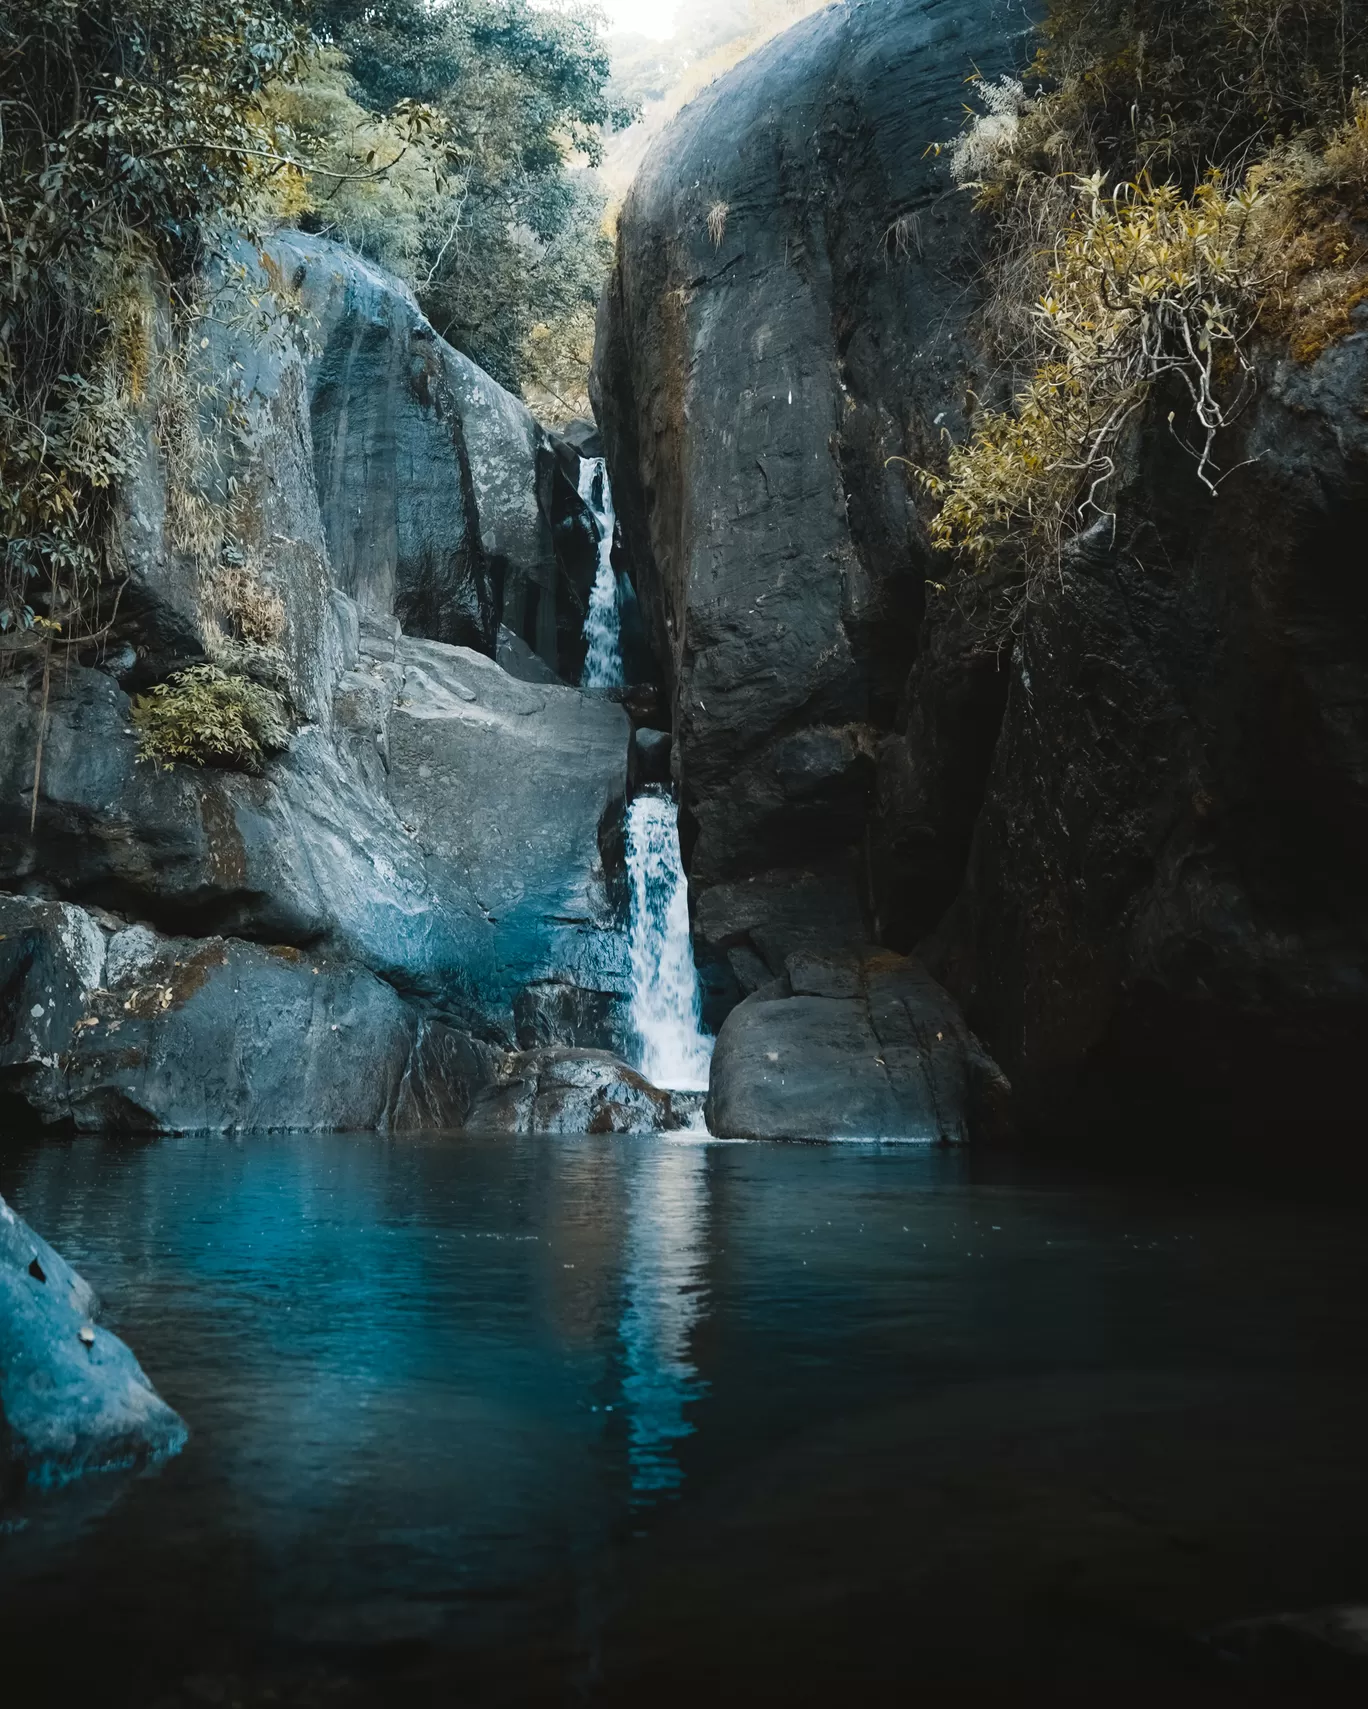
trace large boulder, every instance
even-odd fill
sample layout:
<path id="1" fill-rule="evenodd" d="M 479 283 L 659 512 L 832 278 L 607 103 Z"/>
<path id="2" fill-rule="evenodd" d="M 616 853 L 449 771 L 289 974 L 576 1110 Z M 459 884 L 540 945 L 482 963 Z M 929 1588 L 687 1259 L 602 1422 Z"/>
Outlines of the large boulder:
<path id="1" fill-rule="evenodd" d="M 582 507 L 574 480 L 568 479 L 555 442 L 520 402 L 436 334 L 406 288 L 353 252 L 322 238 L 283 232 L 270 240 L 264 253 L 310 316 L 313 351 L 308 367 L 313 453 L 322 528 L 337 585 L 356 599 L 365 615 L 397 615 L 407 633 L 495 653 L 501 623 L 554 669 L 576 679 L 583 656 L 582 626 L 595 560 L 590 536 L 556 526 Z"/>
<path id="2" fill-rule="evenodd" d="M 218 937 L 168 940 L 142 925 L 122 926 L 67 904 L 0 895 L 0 1088 L 48 1120 L 87 1130 L 171 1132 L 253 1129 L 430 1129 L 460 1126 L 474 1094 L 489 1079 L 492 1051 L 413 1005 L 365 968 L 286 945 L 264 946 Z"/>
<path id="3" fill-rule="evenodd" d="M 873 950 L 860 955 L 791 954 L 784 977 L 756 991 L 730 1013 L 714 1049 L 706 1115 L 709 1132 L 724 1138 L 821 1140 L 826 1139 L 930 1140 L 951 1143 L 1005 1137 L 1009 1129 L 1010 1087 L 969 1030 L 949 996 L 915 960 Z"/>
<path id="4" fill-rule="evenodd" d="M 460 893 L 471 896 L 492 926 L 493 982 L 511 1006 L 514 994 L 538 982 L 559 978 L 588 990 L 627 992 L 628 966 L 604 856 L 624 812 L 631 728 L 625 711 L 611 700 L 569 687 L 520 681 L 478 653 L 405 638 L 397 651 L 402 673 L 387 719 L 387 797 L 418 846 L 455 878 Z"/>
<path id="5" fill-rule="evenodd" d="M 113 632 L 135 648 L 127 669 L 141 682 L 214 646 L 214 590 L 229 562 L 214 563 L 214 506 L 229 524 L 231 553 L 283 606 L 286 681 L 293 700 L 311 719 L 323 716 L 339 648 L 330 596 L 340 589 L 367 618 L 399 618 L 406 632 L 494 653 L 504 625 L 557 673 L 576 681 L 584 654 L 583 619 L 597 562 L 592 523 L 578 491 L 576 454 L 539 426 L 525 406 L 437 335 L 404 285 L 340 244 L 287 231 L 271 236 L 260 250 L 238 239 L 208 269 L 222 311 L 204 320 L 203 345 L 164 367 L 154 362 L 143 456 L 120 495 L 114 530 L 115 563 L 127 576 Z M 163 393 L 176 386 L 196 386 L 217 402 L 202 407 L 197 446 L 170 444 L 161 417 L 185 411 L 185 398 Z M 171 317 L 163 304 L 154 329 L 159 351 L 172 344 Z"/>
<path id="6" fill-rule="evenodd" d="M 183 1422 L 158 1396 L 126 1345 L 93 1322 L 98 1305 L 92 1288 L 0 1198 L 0 1501 L 25 1482 L 43 1485 L 65 1482 L 83 1473 L 130 1467 L 178 1452 L 188 1436 Z"/>
<path id="7" fill-rule="evenodd" d="M 1258 392 L 1219 448 L 1225 474 L 1214 499 L 1167 420 L 1186 400 L 1163 396 L 1124 449 L 1116 523 L 1074 544 L 1047 587 L 1004 625 L 1002 572 L 946 588 L 903 464 L 934 465 L 946 434 L 962 443 L 974 401 L 1001 402 L 976 321 L 984 226 L 928 146 L 960 129 L 962 78 L 1026 63 L 1030 9 L 989 0 L 863 0 L 813 16 L 714 83 L 659 139 L 623 207 L 616 264 L 600 308 L 595 393 L 627 544 L 670 682 L 683 840 L 712 1018 L 765 984 L 791 952 L 874 941 L 923 956 L 1012 1081 L 1019 1120 L 1051 1142 L 1123 1132 L 1151 1143 L 1275 1142 L 1292 1127 L 1355 1132 L 1360 1123 L 1357 1046 L 1368 1023 L 1368 607 L 1357 565 L 1368 515 L 1368 310 L 1310 365 L 1268 336 L 1254 350 Z"/>
<path id="8" fill-rule="evenodd" d="M 945 431 L 960 435 L 978 360 L 965 339 L 973 232 L 970 208 L 927 147 L 960 128 L 964 79 L 976 68 L 989 77 L 1022 58 L 1023 11 L 1005 0 L 865 0 L 817 14 L 761 48 L 688 106 L 654 145 L 621 211 L 616 265 L 601 303 L 593 384 L 627 548 L 672 694 L 686 861 L 701 914 L 711 888 L 786 869 L 823 872 L 822 897 L 843 889 L 845 915 L 865 911 L 863 843 L 884 735 L 894 728 L 920 622 L 929 552 L 898 457 L 926 460 Z M 719 1011 L 747 988 L 706 933 L 702 959 Z M 760 893 L 791 915 L 784 884 L 769 882 Z"/>

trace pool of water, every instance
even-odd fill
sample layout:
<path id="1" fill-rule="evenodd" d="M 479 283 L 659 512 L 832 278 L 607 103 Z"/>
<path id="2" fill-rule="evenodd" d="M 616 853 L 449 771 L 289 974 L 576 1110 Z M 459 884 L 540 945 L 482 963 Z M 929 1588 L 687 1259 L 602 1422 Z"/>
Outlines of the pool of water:
<path id="1" fill-rule="evenodd" d="M 184 1454 L 160 1468 L 27 1500 L 0 1537 L 0 1649 L 9 1678 L 36 1665 L 49 1703 L 511 1703 L 901 1700 L 928 1681 L 1216 1680 L 1221 1668 L 1203 1634 L 1231 1619 L 1368 1597 L 1367 1217 L 1356 1205 L 1293 1203 L 1220 1185 L 1095 1185 L 919 1147 L 776 1147 L 630 1138 L 262 1137 L 45 1142 L 0 1153 L 0 1191 L 103 1292 L 107 1315 L 193 1432 Z"/>

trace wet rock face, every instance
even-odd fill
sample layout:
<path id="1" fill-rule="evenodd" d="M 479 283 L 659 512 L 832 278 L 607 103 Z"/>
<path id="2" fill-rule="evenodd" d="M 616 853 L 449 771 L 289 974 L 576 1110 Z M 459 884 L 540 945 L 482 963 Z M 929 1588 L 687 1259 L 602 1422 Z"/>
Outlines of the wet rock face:
<path id="1" fill-rule="evenodd" d="M 872 0 L 819 13 L 761 49 L 688 106 L 647 159 L 622 211 L 617 266 L 601 306 L 593 385 L 625 536 L 660 658 L 668 662 L 682 791 L 685 858 L 701 910 L 712 887 L 787 868 L 829 870 L 846 889 L 845 911 L 862 909 L 864 837 L 885 734 L 894 728 L 921 617 L 927 546 L 896 457 L 921 458 L 943 430 L 961 433 L 974 354 L 963 345 L 970 211 L 926 148 L 959 129 L 964 78 L 975 65 L 990 77 L 1021 54 L 1022 9 L 989 0 Z"/>
<path id="2" fill-rule="evenodd" d="M 93 1322 L 99 1305 L 90 1286 L 0 1198 L 0 1503 L 22 1483 L 60 1483 L 83 1473 L 129 1467 L 177 1452 L 187 1439 L 184 1423 L 157 1395 L 127 1346 Z"/>
<path id="3" fill-rule="evenodd" d="M 836 955 L 800 953 L 789 956 L 785 975 L 749 995 L 727 1018 L 716 1044 L 707 1108 L 708 1129 L 719 1137 L 761 1139 L 847 1138 L 933 1140 L 948 1143 L 1005 1137 L 1009 1126 L 1010 1087 L 964 1023 L 952 999 L 916 961 L 884 952 Z"/>
<path id="4" fill-rule="evenodd" d="M 665 1131 L 682 1126 L 669 1096 L 606 1051 L 547 1048 L 513 1054 L 502 1063 L 494 1084 L 480 1095 L 469 1115 L 467 1126 L 477 1132 L 533 1134 L 543 1133 L 638 1134 Z"/>

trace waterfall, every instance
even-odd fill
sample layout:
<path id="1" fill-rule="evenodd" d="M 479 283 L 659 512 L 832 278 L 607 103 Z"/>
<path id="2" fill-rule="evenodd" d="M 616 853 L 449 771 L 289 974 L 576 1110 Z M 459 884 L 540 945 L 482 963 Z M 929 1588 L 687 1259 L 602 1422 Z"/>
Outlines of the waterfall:
<path id="1" fill-rule="evenodd" d="M 676 804 L 668 794 L 654 787 L 635 796 L 627 811 L 625 837 L 630 896 L 631 1029 L 635 1036 L 637 1068 L 656 1086 L 675 1091 L 706 1090 L 713 1041 L 702 1032 L 700 995 L 690 935 L 686 886 L 678 837 Z M 587 652 L 581 679 L 582 687 L 611 688 L 624 686 L 617 583 L 611 560 L 615 518 L 606 467 L 603 459 L 583 459 L 580 466 L 579 492 L 599 528 L 599 565 L 585 621 Z"/>
<path id="2" fill-rule="evenodd" d="M 598 529 L 598 568 L 591 591 L 585 626 L 588 648 L 581 676 L 581 686 L 595 688 L 623 687 L 617 578 L 611 562 L 615 523 L 611 491 L 603 458 L 581 460 L 578 492 L 593 516 Z"/>
<path id="3" fill-rule="evenodd" d="M 630 949 L 632 984 L 631 1023 L 638 1042 L 638 1068 L 653 1084 L 672 1090 L 699 1090 L 707 1088 L 712 1042 L 702 1031 L 699 988 L 690 935 L 687 896 L 678 836 L 676 805 L 667 793 L 652 789 L 637 795 L 629 806 L 626 823 L 626 852 L 631 894 Z"/>

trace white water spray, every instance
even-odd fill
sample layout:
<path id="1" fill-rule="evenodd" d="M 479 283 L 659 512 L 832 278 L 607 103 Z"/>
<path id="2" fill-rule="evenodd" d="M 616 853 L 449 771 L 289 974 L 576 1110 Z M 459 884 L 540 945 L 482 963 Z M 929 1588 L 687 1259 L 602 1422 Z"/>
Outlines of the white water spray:
<path id="1" fill-rule="evenodd" d="M 638 1040 L 638 1068 L 653 1084 L 671 1090 L 706 1090 L 713 1041 L 702 1032 L 700 994 L 690 935 L 686 884 L 681 861 L 675 802 L 665 793 L 647 791 L 634 798 L 628 810 L 626 825 L 626 857 L 631 890 L 630 949 L 632 980 L 631 1023 Z"/>
<path id="2" fill-rule="evenodd" d="M 617 579 L 611 562 L 615 525 L 612 497 L 604 459 L 583 459 L 580 464 L 578 491 L 599 528 L 598 550 L 599 564 L 591 592 L 584 630 L 588 645 L 580 686 L 594 688 L 622 687 L 624 682 L 620 643 L 620 618 Z"/>

